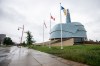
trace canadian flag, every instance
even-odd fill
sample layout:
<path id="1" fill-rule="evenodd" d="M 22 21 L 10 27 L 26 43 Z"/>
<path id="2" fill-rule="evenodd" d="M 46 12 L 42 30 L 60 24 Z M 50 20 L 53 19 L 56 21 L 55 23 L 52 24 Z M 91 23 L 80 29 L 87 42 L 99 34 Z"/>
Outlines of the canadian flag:
<path id="1" fill-rule="evenodd" d="M 55 21 L 55 19 L 52 15 L 51 18 L 52 19 Z"/>

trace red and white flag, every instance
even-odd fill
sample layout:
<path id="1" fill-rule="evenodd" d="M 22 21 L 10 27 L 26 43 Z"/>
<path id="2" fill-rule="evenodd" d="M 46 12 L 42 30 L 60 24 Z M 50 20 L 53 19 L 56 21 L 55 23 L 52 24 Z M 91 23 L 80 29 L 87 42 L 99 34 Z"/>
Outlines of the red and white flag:
<path id="1" fill-rule="evenodd" d="M 45 28 L 47 28 L 45 21 L 44 24 Z"/>
<path id="2" fill-rule="evenodd" d="M 51 18 L 51 19 L 55 21 L 55 19 L 52 15 Z"/>

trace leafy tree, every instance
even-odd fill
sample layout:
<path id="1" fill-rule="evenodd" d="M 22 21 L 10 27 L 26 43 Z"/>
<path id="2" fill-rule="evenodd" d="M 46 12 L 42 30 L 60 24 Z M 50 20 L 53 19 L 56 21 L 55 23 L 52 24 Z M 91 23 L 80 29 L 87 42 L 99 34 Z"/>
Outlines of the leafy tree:
<path id="1" fill-rule="evenodd" d="M 32 36 L 30 31 L 28 31 L 27 33 L 26 31 L 27 35 L 26 39 L 27 37 L 26 41 L 27 45 L 31 45 L 31 44 L 36 42 L 33 40 L 33 36 Z"/>
<path id="2" fill-rule="evenodd" d="M 22 44 L 24 46 L 26 46 L 26 44 L 24 40 Z"/>
<path id="3" fill-rule="evenodd" d="M 3 44 L 6 45 L 13 45 L 14 43 L 11 39 L 10 37 L 5 37 L 7 38 L 4 38 Z"/>

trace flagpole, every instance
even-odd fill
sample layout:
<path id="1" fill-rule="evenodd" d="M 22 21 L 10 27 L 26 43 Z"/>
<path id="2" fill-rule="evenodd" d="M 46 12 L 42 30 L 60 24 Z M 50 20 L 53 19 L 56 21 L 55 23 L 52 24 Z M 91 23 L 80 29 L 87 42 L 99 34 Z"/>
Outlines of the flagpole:
<path id="1" fill-rule="evenodd" d="M 63 49 L 62 40 L 62 21 L 61 10 L 61 2 L 60 5 L 60 19 L 61 25 L 60 23 L 61 31 L 61 49 Z"/>
<path id="2" fill-rule="evenodd" d="M 51 35 L 51 12 L 50 14 L 50 37 Z M 50 49 L 51 47 L 51 40 L 50 38 L 49 47 Z"/>
<path id="3" fill-rule="evenodd" d="M 44 45 L 44 22 L 43 24 L 43 47 Z"/>

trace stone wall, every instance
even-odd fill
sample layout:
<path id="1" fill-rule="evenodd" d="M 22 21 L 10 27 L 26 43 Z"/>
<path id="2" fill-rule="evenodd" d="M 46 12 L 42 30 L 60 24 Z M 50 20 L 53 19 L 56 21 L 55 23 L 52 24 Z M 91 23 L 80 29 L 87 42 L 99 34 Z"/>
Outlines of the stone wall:
<path id="1" fill-rule="evenodd" d="M 74 39 L 72 38 L 69 39 L 62 42 L 63 44 L 63 46 L 70 46 L 74 45 Z M 61 46 L 61 42 L 56 42 L 58 43 L 51 44 L 51 46 Z"/>

